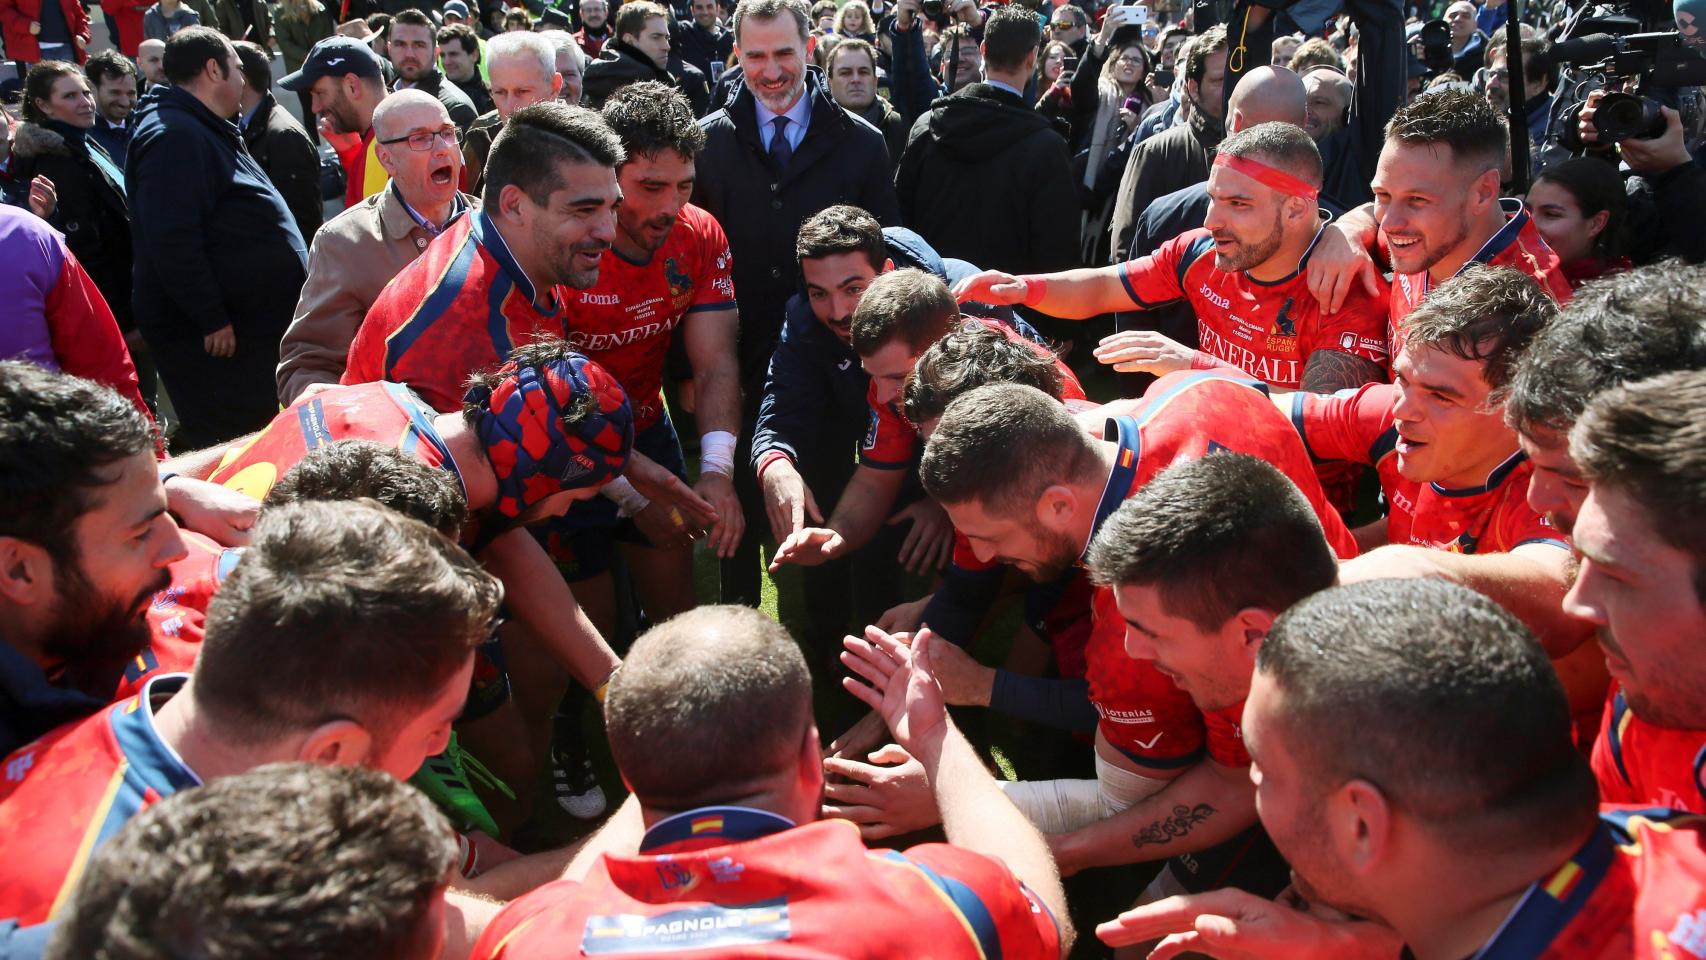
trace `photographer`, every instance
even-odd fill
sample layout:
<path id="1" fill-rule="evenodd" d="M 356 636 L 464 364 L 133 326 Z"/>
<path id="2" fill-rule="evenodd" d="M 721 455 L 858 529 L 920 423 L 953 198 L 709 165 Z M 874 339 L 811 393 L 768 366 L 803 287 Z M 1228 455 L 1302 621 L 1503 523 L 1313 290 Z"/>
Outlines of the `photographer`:
<path id="1" fill-rule="evenodd" d="M 1665 125 L 1663 134 L 1653 138 L 1629 137 L 1610 145 L 1604 145 L 1594 119 L 1606 92 L 1602 90 L 1590 93 L 1578 117 L 1578 133 L 1585 147 L 1613 151 L 1635 175 L 1627 180 L 1633 241 L 1632 257 L 1638 263 L 1645 263 L 1667 256 L 1680 256 L 1694 264 L 1706 260 L 1706 232 L 1699 228 L 1706 219 L 1706 174 L 1685 143 L 1680 112 L 1667 106 L 1659 108 Z"/>

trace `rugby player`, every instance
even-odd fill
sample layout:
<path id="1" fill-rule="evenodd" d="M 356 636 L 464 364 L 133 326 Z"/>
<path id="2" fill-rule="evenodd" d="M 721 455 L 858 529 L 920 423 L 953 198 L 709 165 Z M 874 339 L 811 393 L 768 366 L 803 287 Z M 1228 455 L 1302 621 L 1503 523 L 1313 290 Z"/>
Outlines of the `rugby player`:
<path id="1" fill-rule="evenodd" d="M 871 420 L 859 452 L 860 463 L 824 528 L 804 527 L 782 540 L 771 560 L 772 573 L 785 564 L 816 565 L 853 552 L 868 543 L 885 522 L 909 474 L 920 444 L 916 427 L 902 416 L 897 405 L 905 381 L 921 354 L 962 321 L 961 313 L 945 282 L 930 273 L 912 267 L 887 272 L 873 280 L 860 297 L 851 319 L 850 340 L 869 378 L 867 397 Z M 1064 363 L 1052 358 L 1062 377 L 1064 398 L 1081 402 L 1086 398 L 1076 377 Z M 924 564 L 924 569 L 939 569 L 949 557 L 945 538 L 935 556 Z M 974 318 L 971 322 L 1020 338 L 1024 335 L 994 321 Z M 1031 345 L 1036 352 L 1053 356 L 1040 344 Z"/>
<path id="2" fill-rule="evenodd" d="M 625 158 L 618 168 L 621 197 L 613 246 L 603 252 L 596 283 L 567 293 L 569 335 L 575 346 L 612 373 L 628 392 L 635 414 L 635 448 L 685 481 L 684 455 L 662 393 L 666 357 L 678 329 L 694 373 L 695 419 L 701 429 L 699 478 L 694 489 L 718 511 L 709 539 L 719 556 L 731 556 L 745 527 L 731 478 L 740 404 L 735 342 L 738 324 L 728 242 L 716 220 L 688 201 L 696 178 L 695 163 L 705 138 L 684 95 L 654 80 L 625 86 L 608 98 L 601 114 L 622 142 Z M 658 623 L 694 605 L 691 544 L 699 531 L 669 502 L 654 503 L 624 488 L 620 503 L 607 497 L 574 506 L 562 520 L 544 525 L 539 531 L 599 629 L 608 634 L 616 627 L 616 601 L 609 570 L 619 542 L 648 618 Z"/>
<path id="3" fill-rule="evenodd" d="M 1569 451 L 1569 433 L 1589 401 L 1612 387 L 1668 372 L 1706 368 L 1706 270 L 1672 263 L 1637 268 L 1584 286 L 1561 315 L 1536 336 L 1518 364 L 1504 412 L 1534 465 L 1528 496 L 1531 507 L 1544 513 L 1558 530 L 1572 533 L 1589 485 Z M 1706 717 L 1692 712 L 1694 701 L 1660 692 L 1659 719 L 1648 716 L 1648 694 L 1632 700 L 1613 682 L 1591 756 L 1603 797 L 1610 801 L 1661 805 L 1706 814 L 1698 772 L 1706 749 Z M 1693 658 L 1662 661 L 1645 651 L 1656 642 L 1655 653 L 1667 650 L 1669 625 L 1648 615 L 1650 610 L 1618 607 L 1616 621 L 1598 625 L 1604 647 L 1616 643 L 1621 659 L 1640 662 L 1644 673 L 1678 677 L 1694 664 Z M 1678 708 L 1689 712 L 1679 720 Z"/>
<path id="4" fill-rule="evenodd" d="M 1575 542 L 1582 559 L 1579 573 L 1564 609 L 1594 625 L 1617 690 L 1606 709 L 1605 724 L 1592 755 L 1605 802 L 1652 804 L 1699 813 L 1706 812 L 1706 679 L 1695 645 L 1706 630 L 1701 571 L 1706 544 L 1701 525 L 1706 506 L 1706 445 L 1699 436 L 1700 405 L 1706 402 L 1706 373 L 1698 369 L 1667 374 L 1607 390 L 1589 404 L 1571 432 L 1570 453 L 1589 486 L 1575 526 Z"/>
<path id="5" fill-rule="evenodd" d="M 772 951 L 837 956 L 912 956 L 927 944 L 930 955 L 943 958 L 1056 958 L 1073 942 L 1062 889 L 1042 839 L 998 789 L 943 707 L 924 649 L 881 635 L 855 658 L 862 681 L 847 679 L 848 688 L 882 713 L 899 741 L 919 759 L 944 814 L 948 844 L 927 844 L 902 851 L 868 850 L 847 822 L 819 819 L 823 774 L 808 671 L 798 646 L 783 628 L 751 608 L 718 606 L 695 609 L 650 630 L 636 641 L 606 700 L 606 720 L 615 761 L 635 795 L 614 826 L 595 837 L 581 855 L 600 854 L 583 881 L 556 882 L 513 902 L 488 926 L 473 955 L 482 959 L 558 957 L 567 952 L 657 954 L 686 950 L 708 958 L 747 957 Z"/>
<path id="6" fill-rule="evenodd" d="M 1308 267 L 1308 285 L 1328 312 L 1353 302 L 1358 285 L 1370 293 L 1382 288 L 1383 269 L 1374 259 L 1377 254 L 1392 274 L 1386 335 L 1395 360 L 1402 344 L 1402 322 L 1434 288 L 1474 263 L 1508 267 L 1528 274 L 1559 304 L 1567 303 L 1572 293 L 1555 253 L 1547 246 L 1521 200 L 1499 197 L 1501 171 L 1508 155 L 1508 125 L 1483 96 L 1467 89 L 1427 92 L 1398 109 L 1389 122 L 1372 185 L 1375 199 L 1328 226 Z"/>
<path id="7" fill-rule="evenodd" d="M 258 521 L 253 542 L 211 602 L 206 635 L 194 675 L 155 676 L 137 696 L 54 731 L 7 756 L 0 786 L 0 854 L 7 860 L 7 882 L 0 886 L 0 914 L 30 925 L 48 919 L 64 904 L 91 852 L 137 811 L 163 797 L 225 775 L 282 760 L 371 767 L 405 779 L 444 745 L 467 696 L 475 647 L 489 636 L 503 589 L 456 545 L 421 523 L 373 504 L 320 502 L 272 507 Z"/>
<path id="8" fill-rule="evenodd" d="M 1567 654 L 1585 638 L 1581 628 L 1558 608 L 1567 587 L 1568 543 L 1527 503 L 1526 490 L 1532 468 L 1500 410 L 1515 362 L 1534 335 L 1553 319 L 1559 308 L 1531 277 L 1510 268 L 1475 265 L 1437 287 L 1404 324 L 1404 345 L 1394 366 L 1395 381 L 1328 396 L 1298 393 L 1281 401 L 1313 456 L 1327 460 L 1344 460 L 1376 467 L 1389 511 L 1383 527 L 1364 534 L 1363 544 L 1385 543 L 1345 565 L 1344 581 L 1397 576 L 1438 576 L 1490 595 L 1535 629 L 1556 656 Z"/>
<path id="9" fill-rule="evenodd" d="M 1160 374 L 1181 370 L 1223 367 L 1239 370 L 1277 389 L 1328 392 L 1386 378 L 1385 290 L 1357 288 L 1337 312 L 1328 313 L 1311 301 L 1304 272 L 1325 225 L 1316 204 L 1322 176 L 1321 157 L 1312 140 L 1296 125 L 1270 121 L 1232 134 L 1220 143 L 1209 181 L 1210 205 L 1204 227 L 1168 241 L 1153 255 L 1114 266 L 1023 278 L 989 270 L 955 286 L 957 298 L 1026 305 L 1052 316 L 1080 320 L 1119 310 L 1146 309 L 1183 298 L 1198 317 L 1198 348 L 1194 350 L 1152 331 L 1130 331 L 1107 337 L 1097 349 L 1097 358 L 1121 371 Z"/>
<path id="10" fill-rule="evenodd" d="M 1261 822 L 1295 872 L 1295 891 L 1308 910 L 1231 890 L 1171 899 L 1137 908 L 1098 928 L 1098 936 L 1116 947 L 1173 933 L 1155 954 L 1282 958 L 1411 956 L 1421 960 L 1557 957 L 1606 958 L 1685 956 L 1698 946 L 1706 866 L 1699 821 L 1662 810 L 1598 810 L 1593 776 L 1572 743 L 1568 703 L 1542 649 L 1516 619 L 1489 599 L 1454 584 L 1430 580 L 1389 580 L 1340 586 L 1306 599 L 1277 619 L 1260 651 L 1243 718 Z"/>

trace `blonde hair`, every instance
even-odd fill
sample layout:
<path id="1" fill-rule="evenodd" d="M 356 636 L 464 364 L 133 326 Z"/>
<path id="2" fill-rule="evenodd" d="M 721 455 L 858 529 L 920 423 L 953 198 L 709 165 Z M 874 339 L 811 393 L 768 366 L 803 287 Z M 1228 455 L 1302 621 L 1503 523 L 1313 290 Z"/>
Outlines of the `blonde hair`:
<path id="1" fill-rule="evenodd" d="M 837 36 L 847 37 L 851 35 L 856 36 L 875 33 L 873 19 L 869 6 L 862 0 L 849 0 L 837 13 L 834 24 L 834 31 Z M 863 27 L 858 34 L 849 34 L 846 25 L 850 13 L 858 13 L 863 23 Z"/>

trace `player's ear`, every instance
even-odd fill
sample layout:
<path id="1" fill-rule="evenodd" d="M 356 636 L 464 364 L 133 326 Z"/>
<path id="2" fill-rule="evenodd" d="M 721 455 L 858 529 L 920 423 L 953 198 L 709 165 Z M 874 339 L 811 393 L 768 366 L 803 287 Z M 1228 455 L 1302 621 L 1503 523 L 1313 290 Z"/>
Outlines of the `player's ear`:
<path id="1" fill-rule="evenodd" d="M 1245 653 L 1253 658 L 1271 629 L 1275 616 L 1272 611 L 1257 607 L 1249 607 L 1240 610 L 1234 615 L 1229 625 L 1243 646 Z"/>
<path id="2" fill-rule="evenodd" d="M 42 546 L 13 537 L 0 537 L 0 600 L 20 607 L 51 603 L 54 591 L 53 562 L 46 549 Z"/>
<path id="3" fill-rule="evenodd" d="M 338 719 L 319 725 L 305 737 L 298 748 L 295 760 L 329 766 L 351 766 L 366 765 L 373 752 L 373 742 L 370 732 L 360 724 L 348 719 Z"/>
<path id="4" fill-rule="evenodd" d="M 1367 780 L 1354 779 L 1344 784 L 1329 796 L 1327 813 L 1331 843 L 1336 847 L 1341 862 L 1348 865 L 1355 874 L 1372 873 L 1384 868 L 1393 827 L 1393 811 L 1390 803 L 1380 788 Z"/>
<path id="5" fill-rule="evenodd" d="M 820 734 L 814 723 L 810 723 L 801 739 L 798 759 L 798 775 L 803 796 L 820 796 L 823 787 L 824 773 L 823 751 Z"/>
<path id="6" fill-rule="evenodd" d="M 1058 530 L 1070 523 L 1075 516 L 1078 503 L 1078 498 L 1070 486 L 1063 484 L 1057 484 L 1047 488 L 1038 499 L 1035 508 L 1037 520 L 1047 529 Z"/>

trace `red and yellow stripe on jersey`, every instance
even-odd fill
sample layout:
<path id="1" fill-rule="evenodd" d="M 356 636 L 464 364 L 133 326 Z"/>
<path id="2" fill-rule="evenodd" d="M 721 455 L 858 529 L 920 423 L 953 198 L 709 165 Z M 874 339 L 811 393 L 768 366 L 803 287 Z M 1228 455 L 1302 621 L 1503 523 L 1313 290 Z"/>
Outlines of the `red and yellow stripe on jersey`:
<path id="1" fill-rule="evenodd" d="M 638 856 L 603 856 L 583 882 L 558 881 L 510 903 L 487 928 L 472 954 L 484 960 L 528 960 L 569 955 L 669 959 L 687 952 L 696 957 L 799 957 L 890 958 L 928 955 L 939 960 L 1028 960 L 1058 957 L 1059 933 L 1050 911 L 997 860 L 943 844 L 918 845 L 903 852 L 866 849 L 854 825 L 841 819 L 798 826 L 767 812 L 734 806 L 692 810 L 658 822 L 647 833 Z"/>
<path id="2" fill-rule="evenodd" d="M 1605 808 L 1591 837 L 1568 861 L 1535 881 L 1492 940 L 1476 956 L 1477 960 L 1686 960 L 1706 955 L 1706 841 L 1701 832 L 1706 819 L 1665 809 Z"/>
<path id="3" fill-rule="evenodd" d="M 140 810 L 179 790 L 199 785 L 200 780 L 157 735 L 153 719 L 155 706 L 179 690 L 188 677 L 173 675 L 152 678 L 139 694 L 94 715 L 59 728 L 9 755 L 0 768 L 0 824 L 0 862 L 5 862 L 6 881 L 0 884 L 0 915 L 27 927 L 52 918 L 68 899 L 92 853 Z"/>
<path id="4" fill-rule="evenodd" d="M 438 412 L 460 410 L 467 378 L 473 372 L 500 365 L 514 348 L 544 336 L 559 338 L 566 336 L 564 306 L 554 290 L 537 291 L 484 211 L 474 211 L 452 224 L 386 286 L 361 324 L 351 344 L 342 384 L 384 381 L 407 384 Z"/>
<path id="5" fill-rule="evenodd" d="M 1529 275 L 1560 305 L 1568 304 L 1572 290 L 1556 255 L 1546 243 L 1520 199 L 1504 198 L 1499 202 L 1510 219 L 1460 270 L 1474 264 L 1481 264 L 1513 268 Z M 1387 331 L 1391 357 L 1396 357 L 1403 343 L 1400 327 L 1405 318 L 1419 305 L 1435 283 L 1426 271 L 1416 274 L 1395 274 L 1391 285 Z M 1384 248 L 1384 233 L 1378 239 Z"/>
<path id="6" fill-rule="evenodd" d="M 275 416 L 268 426 L 245 443 L 229 449 L 208 480 L 262 500 L 278 479 L 308 453 L 333 442 L 351 439 L 369 440 L 395 448 L 424 462 L 460 476 L 449 450 L 432 423 L 437 414 L 408 388 L 398 383 L 378 382 L 331 387 L 299 400 Z"/>

